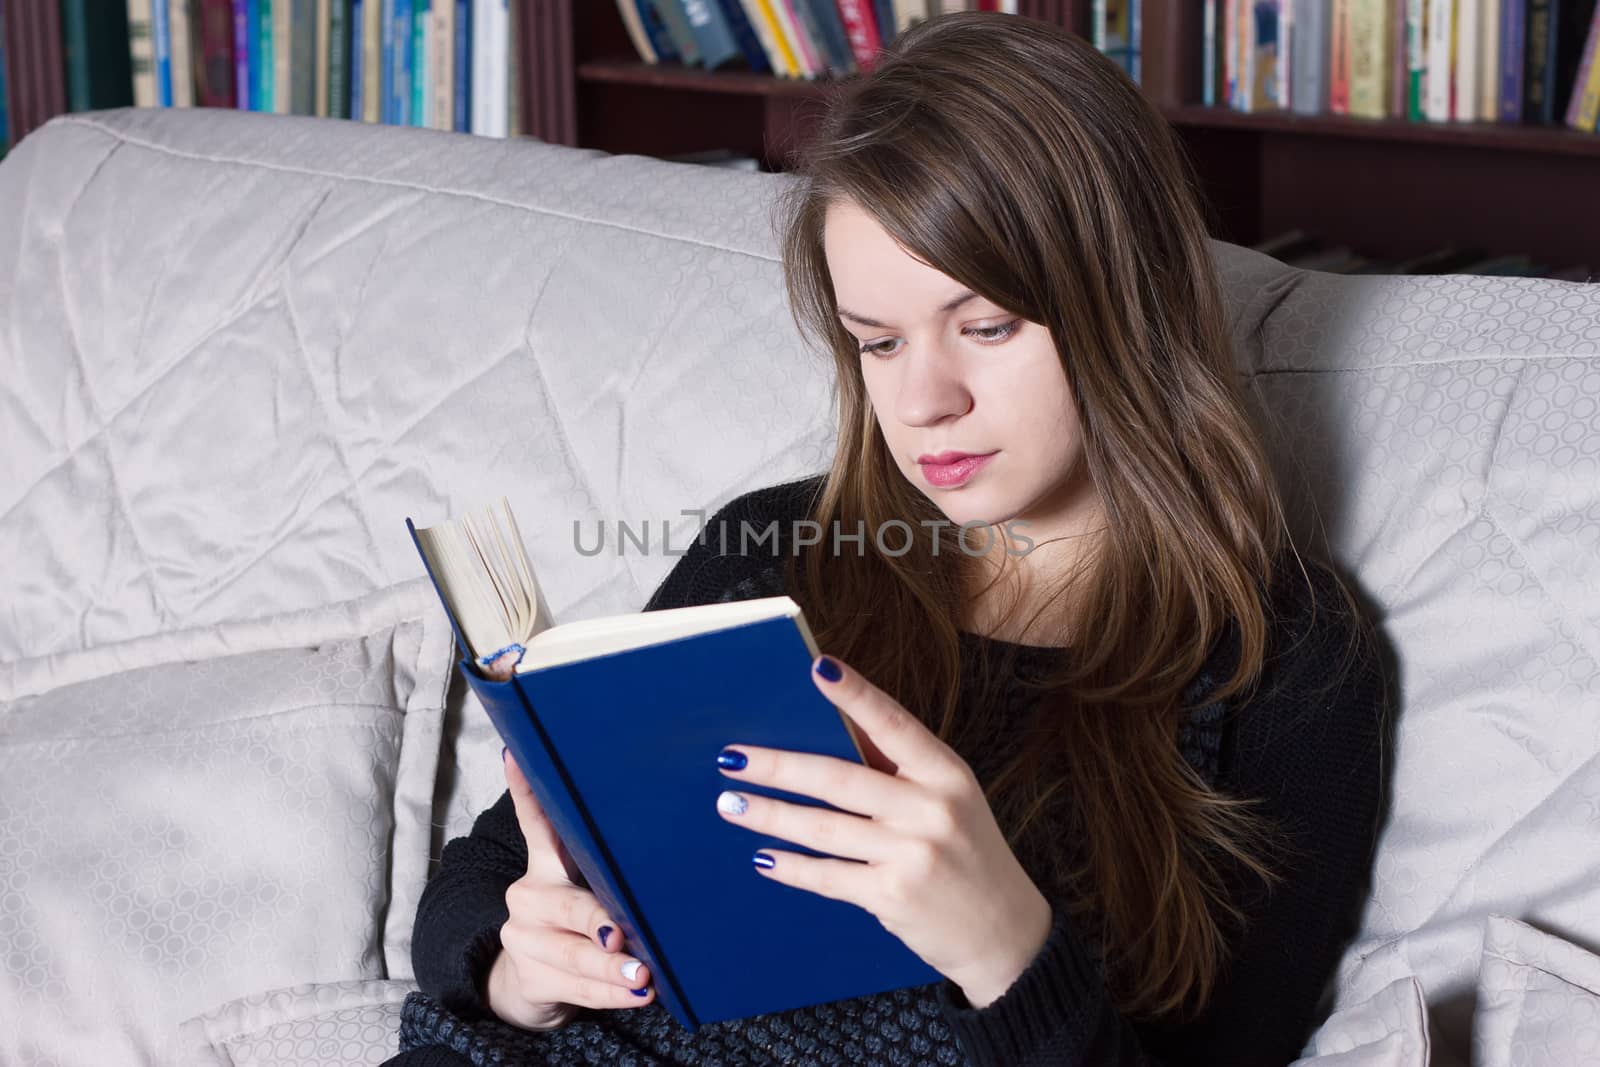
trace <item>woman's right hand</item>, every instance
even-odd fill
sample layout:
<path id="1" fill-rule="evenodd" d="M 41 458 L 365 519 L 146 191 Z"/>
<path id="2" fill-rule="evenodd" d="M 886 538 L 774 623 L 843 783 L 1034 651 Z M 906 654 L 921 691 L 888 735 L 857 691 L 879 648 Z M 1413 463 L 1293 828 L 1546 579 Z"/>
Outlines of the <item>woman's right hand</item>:
<path id="1" fill-rule="evenodd" d="M 632 1008 L 654 1001 L 647 965 L 622 952 L 624 933 L 589 889 L 576 885 L 568 870 L 560 841 L 512 756 L 503 755 L 508 788 L 528 850 L 528 872 L 509 887 L 505 896 L 510 916 L 499 932 L 502 948 L 491 968 L 487 982 L 488 1006 L 501 1020 L 532 1030 L 556 1029 L 568 1023 L 580 1008 Z"/>

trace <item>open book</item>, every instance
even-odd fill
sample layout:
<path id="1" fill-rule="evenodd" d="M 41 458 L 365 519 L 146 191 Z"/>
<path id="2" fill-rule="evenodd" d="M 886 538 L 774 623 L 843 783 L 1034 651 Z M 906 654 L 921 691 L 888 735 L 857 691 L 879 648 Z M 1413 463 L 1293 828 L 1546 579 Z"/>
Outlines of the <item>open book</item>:
<path id="1" fill-rule="evenodd" d="M 469 515 L 421 529 L 406 521 L 463 649 L 462 670 L 592 891 L 625 932 L 628 950 L 648 964 L 660 1001 L 685 1028 L 938 981 L 941 976 L 859 907 L 766 880 L 752 868 L 751 855 L 763 847 L 814 854 L 811 850 L 728 823 L 715 810 L 716 796 L 727 787 L 819 806 L 820 801 L 728 779 L 716 768 L 716 753 L 732 742 L 863 760 L 850 724 L 810 681 L 810 668 L 818 650 L 798 604 L 787 596 L 686 607 L 554 624 L 508 504 L 503 500 Z M 516 661 L 515 672 L 495 678 L 484 668 Z"/>

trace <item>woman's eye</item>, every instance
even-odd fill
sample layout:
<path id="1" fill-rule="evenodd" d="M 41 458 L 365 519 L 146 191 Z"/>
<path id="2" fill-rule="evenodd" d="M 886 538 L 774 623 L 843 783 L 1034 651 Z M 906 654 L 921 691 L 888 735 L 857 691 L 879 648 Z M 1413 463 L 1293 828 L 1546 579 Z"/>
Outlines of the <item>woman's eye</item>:
<path id="1" fill-rule="evenodd" d="M 1019 326 L 1019 319 L 991 327 L 974 328 L 963 332 L 987 344 L 995 344 L 1003 341 L 1015 333 Z M 894 339 L 860 345 L 860 354 L 886 357 L 891 354 L 888 350 L 898 343 L 899 339 Z"/>

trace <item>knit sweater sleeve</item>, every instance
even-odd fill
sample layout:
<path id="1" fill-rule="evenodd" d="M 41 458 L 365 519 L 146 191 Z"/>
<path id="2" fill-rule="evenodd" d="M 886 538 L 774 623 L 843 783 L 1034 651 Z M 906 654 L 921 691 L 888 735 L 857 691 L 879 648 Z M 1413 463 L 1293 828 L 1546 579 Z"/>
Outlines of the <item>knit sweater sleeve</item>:
<path id="1" fill-rule="evenodd" d="M 418 986 L 463 1019 L 492 1018 L 486 999 L 487 975 L 501 948 L 500 929 L 509 917 L 505 896 L 508 887 L 527 871 L 528 853 L 509 793 L 505 791 L 495 803 L 479 815 L 468 835 L 451 840 L 442 851 L 438 870 L 424 888 L 413 924 L 412 957 Z M 644 611 L 780 594 L 782 590 L 773 541 L 763 539 L 759 552 L 739 552 L 741 533 L 751 531 L 742 548 L 759 538 L 773 521 L 789 521 L 814 481 L 776 486 L 739 496 L 714 514 L 652 595 Z"/>
<path id="2" fill-rule="evenodd" d="M 1220 783 L 1232 795 L 1259 797 L 1297 854 L 1279 868 L 1285 879 L 1270 892 L 1235 870 L 1231 878 L 1236 899 L 1249 920 L 1201 1016 L 1183 1025 L 1134 1025 L 1120 1015 L 1108 996 L 1103 967 L 1077 934 L 1058 900 L 1052 929 L 1041 952 L 1001 997 L 981 1010 L 973 1008 L 950 982 L 941 984 L 939 998 L 944 1015 L 973 1066 L 1184 1064 L 1283 1065 L 1299 1056 L 1316 1023 L 1323 993 L 1358 914 L 1367 884 L 1378 815 L 1386 708 L 1385 677 L 1375 644 L 1356 619 L 1336 609 L 1331 572 L 1311 564 L 1315 595 L 1278 594 L 1275 637 L 1254 696 L 1233 710 Z"/>

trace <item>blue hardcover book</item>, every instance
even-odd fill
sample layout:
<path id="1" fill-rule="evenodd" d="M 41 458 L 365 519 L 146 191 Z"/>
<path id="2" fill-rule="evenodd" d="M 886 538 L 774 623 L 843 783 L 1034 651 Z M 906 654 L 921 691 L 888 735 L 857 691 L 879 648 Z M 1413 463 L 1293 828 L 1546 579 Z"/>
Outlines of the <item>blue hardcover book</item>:
<path id="1" fill-rule="evenodd" d="M 636 0 L 639 16 L 650 39 L 651 45 L 660 63 L 683 62 L 683 58 L 662 15 L 656 9 L 651 0 Z"/>
<path id="2" fill-rule="evenodd" d="M 893 0 L 874 0 L 873 8 L 881 45 L 885 47 L 891 42 L 896 35 L 896 23 Z"/>
<path id="3" fill-rule="evenodd" d="M 585 620 L 552 627 L 507 504 L 425 529 L 406 524 L 446 609 L 463 653 L 460 666 L 591 890 L 624 931 L 627 950 L 647 963 L 660 1003 L 686 1028 L 940 981 L 940 976 L 862 908 L 763 879 L 752 867 L 751 854 L 762 847 L 818 853 L 729 824 L 715 810 L 716 796 L 731 784 L 714 763 L 718 751 L 732 741 L 863 760 L 851 726 L 809 679 L 817 649 L 797 603 L 785 596 Z M 521 660 L 511 677 L 496 681 L 481 668 L 509 647 Z M 822 802 L 743 783 L 739 789 L 814 805 Z"/>
<path id="4" fill-rule="evenodd" d="M 723 12 L 716 0 L 679 0 L 686 20 L 700 52 L 705 70 L 716 70 L 742 54 Z"/>
<path id="5" fill-rule="evenodd" d="M 801 0 L 802 17 L 810 17 L 810 24 L 821 33 L 821 44 L 828 58 L 829 67 L 837 74 L 855 74 L 859 69 L 840 13 L 835 0 Z"/>
<path id="6" fill-rule="evenodd" d="M 772 68 L 753 26 L 747 18 L 740 0 L 718 0 L 725 19 L 751 71 L 758 73 L 770 73 Z"/>
<path id="7" fill-rule="evenodd" d="M 413 24 L 412 11 L 412 0 L 393 0 L 394 24 L 391 67 L 393 74 L 391 111 L 392 115 L 391 122 L 396 125 L 411 125 L 412 49 L 411 41 Z"/>
<path id="8" fill-rule="evenodd" d="M 431 74 L 428 69 L 426 44 L 425 40 L 427 23 L 431 20 L 431 5 L 434 0 L 411 0 L 412 12 L 411 56 L 409 66 L 411 73 L 410 103 L 408 109 L 409 124 L 417 126 L 427 126 L 428 109 L 431 103 Z"/>

